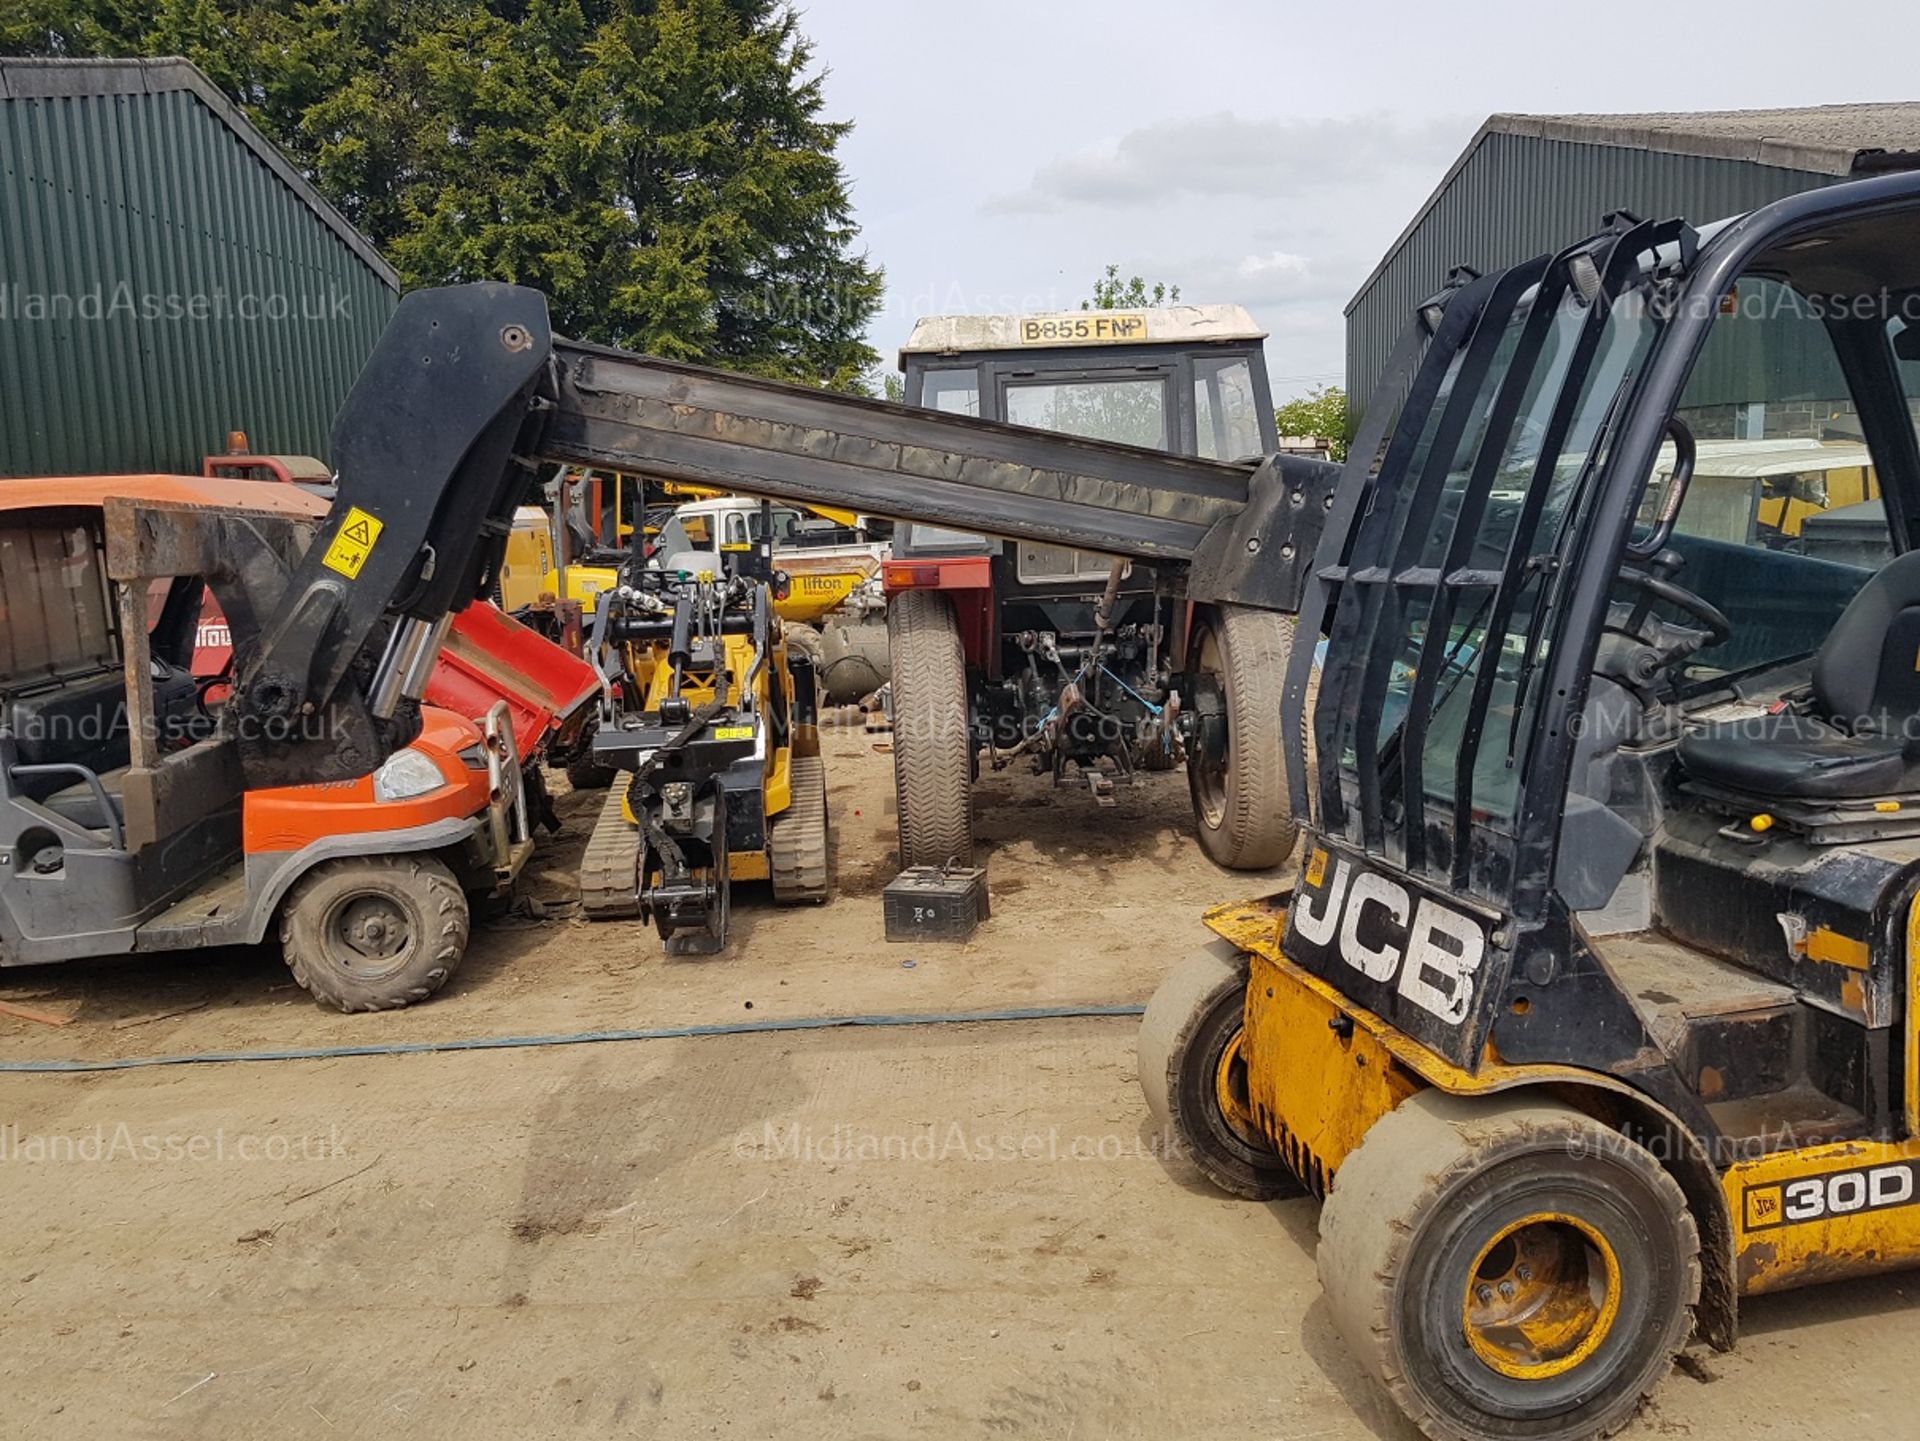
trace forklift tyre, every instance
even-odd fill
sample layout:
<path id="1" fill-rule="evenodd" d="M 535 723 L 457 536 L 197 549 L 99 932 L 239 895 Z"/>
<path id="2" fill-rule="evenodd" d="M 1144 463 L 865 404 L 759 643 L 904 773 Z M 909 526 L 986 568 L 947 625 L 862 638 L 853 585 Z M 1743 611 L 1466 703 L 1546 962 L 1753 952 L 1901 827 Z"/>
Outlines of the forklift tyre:
<path id="1" fill-rule="evenodd" d="M 891 659 L 893 742 L 901 867 L 973 864 L 972 792 L 973 740 L 969 725 L 964 650 L 950 601 L 938 592 L 909 590 L 894 597 L 889 604 L 888 625 Z"/>
<path id="2" fill-rule="evenodd" d="M 1246 955 L 1222 939 L 1190 955 L 1167 974 L 1148 1004 L 1137 1039 L 1137 1074 L 1160 1135 L 1173 1137 L 1209 1181 L 1232 1196 L 1259 1201 L 1300 1196 L 1305 1191 L 1292 1171 L 1258 1132 L 1247 1107 L 1246 1062 L 1240 1050 L 1249 967 Z"/>
<path id="3" fill-rule="evenodd" d="M 1201 746 L 1191 749 L 1188 774 L 1196 826 L 1203 850 L 1217 864 L 1227 869 L 1252 870 L 1278 866 L 1291 856 L 1298 835 L 1287 776 L 1281 703 L 1294 635 L 1294 618 L 1276 612 L 1229 605 L 1214 610 L 1196 625 L 1190 644 L 1195 676 L 1188 689 L 1211 688 L 1224 707 L 1226 726 L 1225 754 L 1209 756 Z"/>
<path id="4" fill-rule="evenodd" d="M 1698 1230 L 1681 1189 L 1651 1153 L 1571 1106 L 1517 1099 L 1488 1104 L 1426 1090 L 1375 1123 L 1338 1171 L 1321 1218 L 1318 1269 L 1331 1314 L 1348 1347 L 1409 1417 L 1437 1441 L 1577 1441 L 1609 1435 L 1630 1421 L 1688 1340 L 1701 1280 Z"/>
<path id="5" fill-rule="evenodd" d="M 434 995 L 451 977 L 463 957 L 469 937 L 470 915 L 466 897 L 449 867 L 430 855 L 380 855 L 332 860 L 317 865 L 294 885 L 281 912 L 280 936 L 284 957 L 296 981 L 318 1002 L 348 1013 L 400 1008 Z"/>

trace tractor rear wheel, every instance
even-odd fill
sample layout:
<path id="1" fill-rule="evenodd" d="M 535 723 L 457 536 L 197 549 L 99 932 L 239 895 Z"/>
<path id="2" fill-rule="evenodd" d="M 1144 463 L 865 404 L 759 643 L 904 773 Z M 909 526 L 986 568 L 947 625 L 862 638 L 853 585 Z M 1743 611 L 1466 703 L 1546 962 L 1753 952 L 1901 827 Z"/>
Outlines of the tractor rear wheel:
<path id="1" fill-rule="evenodd" d="M 1298 836 L 1286 771 L 1281 702 L 1294 636 L 1294 619 L 1276 612 L 1226 605 L 1197 620 L 1189 645 L 1189 707 L 1202 727 L 1188 749 L 1188 777 L 1201 847 L 1216 864 L 1229 869 L 1263 869 L 1281 864 L 1291 855 Z"/>
<path id="2" fill-rule="evenodd" d="M 296 883 L 281 910 L 280 933 L 283 955 L 295 979 L 318 1002 L 348 1012 L 399 1008 L 430 997 L 446 983 L 461 962 L 469 939 L 470 915 L 467 899 L 449 868 L 429 855 L 378 855 L 321 862 Z"/>
<path id="3" fill-rule="evenodd" d="M 948 598 L 934 591 L 907 591 L 891 599 L 887 623 L 891 653 L 893 738 L 901 867 L 947 864 L 971 865 L 973 850 L 972 798 L 973 740 L 968 722 L 965 658 L 956 618 Z"/>
<path id="4" fill-rule="evenodd" d="M 1687 1341 L 1701 1280 L 1698 1230 L 1679 1186 L 1651 1153 L 1576 1109 L 1549 1102 L 1467 1100 L 1431 1091 L 1418 1093 L 1377 1123 L 1339 1169 L 1322 1215 L 1317 1265 L 1332 1317 L 1350 1349 L 1408 1415 L 1437 1441 L 1578 1441 L 1610 1434 L 1631 1419 Z"/>
<path id="5" fill-rule="evenodd" d="M 1179 963 L 1164 979 L 1146 1008 L 1137 1041 L 1137 1074 L 1151 1112 L 1163 1136 L 1172 1136 L 1210 1182 L 1229 1194 L 1249 1200 L 1269 1200 L 1305 1194 L 1293 1172 L 1260 1135 L 1249 1111 L 1242 1026 L 1250 963 L 1245 955 L 1225 940 L 1216 940 Z"/>

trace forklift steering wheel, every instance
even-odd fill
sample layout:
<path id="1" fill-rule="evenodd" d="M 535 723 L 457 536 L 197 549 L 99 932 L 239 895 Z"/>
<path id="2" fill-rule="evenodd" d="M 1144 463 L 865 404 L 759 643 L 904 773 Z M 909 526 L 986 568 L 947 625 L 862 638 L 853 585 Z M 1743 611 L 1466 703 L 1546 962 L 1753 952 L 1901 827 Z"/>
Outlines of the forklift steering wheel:
<path id="1" fill-rule="evenodd" d="M 1647 601 L 1656 601 L 1668 604 L 1682 611 L 1700 624 L 1709 638 L 1699 649 L 1706 649 L 1725 643 L 1732 635 L 1731 623 L 1722 611 L 1704 598 L 1668 579 L 1639 569 L 1623 567 L 1619 573 L 1621 583 L 1641 592 Z"/>

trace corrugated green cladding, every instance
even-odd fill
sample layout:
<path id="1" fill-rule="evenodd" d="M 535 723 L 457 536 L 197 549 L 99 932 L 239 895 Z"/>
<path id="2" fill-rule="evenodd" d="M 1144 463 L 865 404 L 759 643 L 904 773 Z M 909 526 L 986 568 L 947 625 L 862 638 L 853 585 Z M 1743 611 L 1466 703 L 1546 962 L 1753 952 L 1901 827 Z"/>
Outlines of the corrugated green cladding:
<path id="1" fill-rule="evenodd" d="M 1465 264 L 1485 273 L 1557 249 L 1599 229 L 1605 214 L 1623 209 L 1648 219 L 1682 216 L 1698 225 L 1739 214 L 1784 196 L 1834 183 L 1843 178 L 1737 160 L 1492 133 L 1487 135 L 1434 202 L 1432 208 L 1347 310 L 1347 388 L 1362 408 L 1418 303 L 1435 293 L 1455 266 Z"/>
<path id="2" fill-rule="evenodd" d="M 198 472 L 202 455 L 223 449 L 228 430 L 245 429 L 256 450 L 324 456 L 331 420 L 398 300 L 394 290 L 199 97 L 186 89 L 156 93 L 41 96 L 0 101 L 0 474 L 118 473 L 149 470 Z"/>

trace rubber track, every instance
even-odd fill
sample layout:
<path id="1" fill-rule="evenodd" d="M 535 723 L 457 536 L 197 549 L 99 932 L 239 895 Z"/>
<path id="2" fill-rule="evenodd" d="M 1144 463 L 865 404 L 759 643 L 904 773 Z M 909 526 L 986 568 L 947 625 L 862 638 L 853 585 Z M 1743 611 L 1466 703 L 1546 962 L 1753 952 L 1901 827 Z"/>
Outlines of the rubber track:
<path id="1" fill-rule="evenodd" d="M 822 902 L 831 898 L 832 888 L 829 880 L 826 787 L 824 760 L 819 755 L 793 758 L 790 772 L 791 800 L 787 809 L 773 819 L 768 831 L 774 899 L 782 903 Z"/>
<path id="2" fill-rule="evenodd" d="M 616 774 L 583 854 L 579 876 L 582 913 L 593 921 L 637 918 L 640 913 L 637 875 L 639 832 L 624 816 L 624 803 L 633 778 L 629 771 Z"/>

